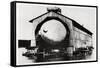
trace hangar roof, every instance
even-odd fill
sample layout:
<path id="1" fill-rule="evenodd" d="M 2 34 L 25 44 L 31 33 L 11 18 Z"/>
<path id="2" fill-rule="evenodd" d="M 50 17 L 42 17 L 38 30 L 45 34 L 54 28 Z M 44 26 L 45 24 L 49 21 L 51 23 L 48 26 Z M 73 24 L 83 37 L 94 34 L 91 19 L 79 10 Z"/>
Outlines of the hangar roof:
<path id="1" fill-rule="evenodd" d="M 39 18 L 44 16 L 45 15 L 50 13 L 51 12 L 57 13 L 55 14 L 58 15 L 62 17 L 66 18 L 72 21 L 74 27 L 76 27 L 81 30 L 91 35 L 92 35 L 92 32 L 91 32 L 81 25 L 74 20 L 68 17 L 61 14 L 61 9 L 56 7 L 52 8 L 47 8 L 48 12 L 45 13 L 29 21 L 31 23 L 33 23 L 33 21 Z M 48 17 L 48 16 L 47 15 L 47 17 Z"/>

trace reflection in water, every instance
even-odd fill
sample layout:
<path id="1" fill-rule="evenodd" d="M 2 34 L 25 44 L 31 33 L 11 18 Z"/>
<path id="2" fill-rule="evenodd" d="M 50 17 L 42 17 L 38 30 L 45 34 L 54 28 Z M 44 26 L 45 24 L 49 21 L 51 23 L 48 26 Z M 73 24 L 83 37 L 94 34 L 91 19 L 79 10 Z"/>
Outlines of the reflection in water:
<path id="1" fill-rule="evenodd" d="M 39 53 L 35 54 L 27 52 L 22 54 L 22 55 L 27 57 L 29 61 L 30 60 L 33 62 L 44 62 L 57 61 L 63 61 L 76 60 L 84 60 L 90 58 L 91 58 L 92 52 L 91 54 L 89 53 L 85 54 L 87 53 L 77 53 L 79 54 L 74 53 L 73 55 L 69 55 L 66 53 L 62 53 L 57 50 L 56 51 L 48 54 L 44 53 L 45 54 L 41 53 L 37 54 Z"/>
<path id="2" fill-rule="evenodd" d="M 85 56 L 81 56 L 77 55 L 78 56 L 68 57 L 69 56 L 55 58 L 52 57 L 52 58 L 48 60 L 49 59 L 39 59 L 39 57 L 37 61 L 36 59 L 38 58 L 36 56 L 28 57 L 22 55 L 26 52 L 27 52 L 27 49 L 23 48 L 18 48 L 18 53 L 17 54 L 18 58 L 17 56 L 18 64 L 23 64 L 21 65 L 26 64 L 31 64 L 40 62 L 44 62 L 57 61 L 65 61 L 78 60 L 86 60 L 84 59 L 89 60 L 93 60 L 95 57 L 95 53 L 93 49 L 93 54 Z"/>

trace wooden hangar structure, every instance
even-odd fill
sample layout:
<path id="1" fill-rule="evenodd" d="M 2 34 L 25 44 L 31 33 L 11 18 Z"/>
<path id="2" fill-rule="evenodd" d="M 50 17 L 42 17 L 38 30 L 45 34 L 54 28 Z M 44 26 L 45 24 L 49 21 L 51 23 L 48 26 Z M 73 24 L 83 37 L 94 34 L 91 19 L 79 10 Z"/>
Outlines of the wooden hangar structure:
<path id="1" fill-rule="evenodd" d="M 92 32 L 91 32 L 78 23 L 72 19 L 68 17 L 61 14 L 61 9 L 56 7 L 52 7 L 50 8 L 51 7 L 47 8 L 47 11 L 49 11 L 45 13 L 29 21 L 31 23 L 33 23 L 33 29 L 32 33 L 33 31 L 33 36 L 31 42 L 31 47 L 37 46 L 36 43 L 36 35 L 40 28 L 45 22 L 53 19 L 61 21 L 61 23 L 67 25 L 67 27 L 69 31 L 69 44 L 67 50 L 69 51 L 66 51 L 70 54 L 74 53 L 72 52 L 74 51 L 78 48 L 83 47 L 84 48 L 88 46 L 92 46 Z"/>

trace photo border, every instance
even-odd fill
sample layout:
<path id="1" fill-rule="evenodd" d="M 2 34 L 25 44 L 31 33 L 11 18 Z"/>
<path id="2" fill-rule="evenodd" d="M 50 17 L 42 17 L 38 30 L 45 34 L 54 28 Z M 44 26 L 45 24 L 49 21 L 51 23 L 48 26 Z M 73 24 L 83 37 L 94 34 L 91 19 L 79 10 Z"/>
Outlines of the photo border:
<path id="1" fill-rule="evenodd" d="M 10 11 L 11 11 L 10 15 L 11 13 L 10 18 L 10 22 L 11 20 L 10 27 L 10 38 L 11 36 L 10 41 L 10 46 L 11 44 L 10 49 L 10 65 L 14 67 L 28 66 L 33 66 L 46 65 L 62 64 L 67 64 L 71 63 L 69 64 L 76 63 L 80 63 L 93 62 L 98 62 L 98 6 L 88 5 L 83 5 L 71 4 L 67 4 L 53 3 L 48 3 L 38 2 L 34 2 L 20 1 L 12 1 L 10 4 Z M 83 61 L 69 62 L 53 63 L 41 64 L 36 64 L 22 65 L 16 65 L 16 3 L 23 3 L 36 4 L 52 5 L 68 6 L 84 7 L 89 7 L 96 8 L 96 60 L 90 61 Z"/>

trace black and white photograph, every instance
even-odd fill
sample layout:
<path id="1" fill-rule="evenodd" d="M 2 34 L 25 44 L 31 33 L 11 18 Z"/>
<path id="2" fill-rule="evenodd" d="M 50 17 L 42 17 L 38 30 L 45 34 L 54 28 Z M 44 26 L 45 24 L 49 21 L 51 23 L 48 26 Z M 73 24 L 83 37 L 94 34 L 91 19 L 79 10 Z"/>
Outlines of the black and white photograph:
<path id="1" fill-rule="evenodd" d="M 69 63 L 82 62 L 97 61 L 97 24 L 97 6 L 76 5 L 64 4 L 66 5 L 62 4 L 37 3 L 31 2 L 17 2 L 15 1 L 11 3 L 11 31 L 12 29 L 11 38 L 11 56 L 12 66 L 15 65 L 15 66 L 34 65 L 50 64 Z"/>

